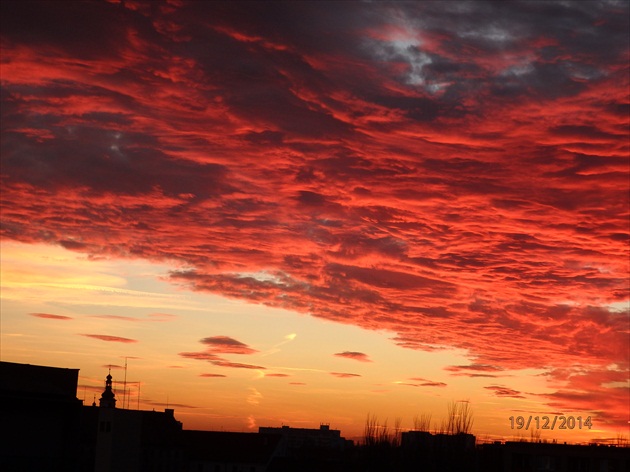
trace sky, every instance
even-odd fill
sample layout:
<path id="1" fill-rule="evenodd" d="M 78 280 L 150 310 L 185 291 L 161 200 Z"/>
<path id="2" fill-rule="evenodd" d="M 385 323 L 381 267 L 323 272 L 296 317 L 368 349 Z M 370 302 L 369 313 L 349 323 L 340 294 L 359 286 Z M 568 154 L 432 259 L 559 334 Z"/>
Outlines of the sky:
<path id="1" fill-rule="evenodd" d="M 80 369 L 77 396 L 88 404 L 99 397 L 111 367 L 120 408 L 172 408 L 186 429 L 256 431 L 259 426 L 317 427 L 325 422 L 349 438 L 361 436 L 368 414 L 410 430 L 416 417 L 432 415 L 431 426 L 438 429 L 450 402 L 469 402 L 474 414 L 473 432 L 480 439 L 542 438 L 571 442 L 606 441 L 629 433 L 630 300 L 629 5 L 627 1 L 215 2 L 4 1 L 1 12 L 1 360 Z M 511 428 L 510 416 L 591 417 L 592 428 L 526 431 Z"/>

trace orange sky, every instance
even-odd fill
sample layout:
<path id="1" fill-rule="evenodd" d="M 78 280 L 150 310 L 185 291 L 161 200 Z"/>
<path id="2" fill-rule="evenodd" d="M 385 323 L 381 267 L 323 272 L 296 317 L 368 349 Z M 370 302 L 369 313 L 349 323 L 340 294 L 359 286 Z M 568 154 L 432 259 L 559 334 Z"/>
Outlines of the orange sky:
<path id="1" fill-rule="evenodd" d="M 628 4 L 619 2 L 433 2 L 386 4 L 333 3 L 127 2 L 4 2 L 2 8 L 2 320 L 1 360 L 81 369 L 78 397 L 92 402 L 111 364 L 120 404 L 144 408 L 173 407 L 186 428 L 246 431 L 283 424 L 312 428 L 325 421 L 349 437 L 360 436 L 368 413 L 411 429 L 414 416 L 430 412 L 438 426 L 450 401 L 470 401 L 475 413 L 474 432 L 481 438 L 529 437 L 529 432 L 511 430 L 509 416 L 567 415 L 592 419 L 592 430 L 541 431 L 541 437 L 572 442 L 628 436 L 629 309 Z M 130 393 L 122 394 L 125 357 Z"/>

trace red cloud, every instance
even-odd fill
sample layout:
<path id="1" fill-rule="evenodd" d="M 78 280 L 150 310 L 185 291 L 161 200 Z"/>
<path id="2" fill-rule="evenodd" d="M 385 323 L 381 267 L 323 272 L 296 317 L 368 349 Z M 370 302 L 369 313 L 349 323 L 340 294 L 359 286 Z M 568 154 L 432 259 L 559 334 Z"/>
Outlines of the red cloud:
<path id="1" fill-rule="evenodd" d="M 222 358 L 215 354 L 207 352 L 182 352 L 177 355 L 182 357 L 191 359 L 208 361 L 213 362 L 213 361 L 222 360 Z"/>
<path id="2" fill-rule="evenodd" d="M 209 378 L 223 378 L 227 376 L 222 374 L 207 373 L 203 373 L 199 375 L 200 377 Z"/>
<path id="3" fill-rule="evenodd" d="M 426 382 L 422 383 L 418 386 L 425 387 L 446 387 L 447 385 L 446 383 L 440 382 Z"/>
<path id="4" fill-rule="evenodd" d="M 352 359 L 357 360 L 363 362 L 372 362 L 366 354 L 360 352 L 350 351 L 346 351 L 334 354 L 334 356 Z"/>
<path id="5" fill-rule="evenodd" d="M 52 314 L 44 313 L 29 313 L 30 316 L 47 319 L 62 320 L 71 320 L 74 318 L 68 316 Z"/>
<path id="6" fill-rule="evenodd" d="M 523 398 L 527 398 L 521 394 L 521 392 L 506 387 L 500 386 L 487 386 L 483 388 L 493 391 L 495 395 L 500 397 Z"/>
<path id="7" fill-rule="evenodd" d="M 3 112 L 2 239 L 55 244 L 93 256 L 145 258 L 154 261 L 181 261 L 188 269 L 173 270 L 169 280 L 190 288 L 395 334 L 394 341 L 405 348 L 427 350 L 464 349 L 474 364 L 449 368 L 453 375 L 500 377 L 504 371 L 537 368 L 550 372 L 582 366 L 579 394 L 572 393 L 576 375 L 548 379 L 557 391 L 542 400 L 598 408 L 598 399 L 608 396 L 612 415 L 622 415 L 625 391 L 593 379 L 613 363 L 628 375 L 628 184 L 627 4 L 559 4 L 552 18 L 543 3 L 504 9 L 495 2 L 470 4 L 466 15 L 452 15 L 446 2 L 355 5 L 349 2 L 333 23 L 319 4 L 282 4 L 282 16 L 254 3 L 245 13 L 236 6 L 199 2 L 150 14 L 103 2 L 42 3 L 36 10 L 17 2 L 3 13 Z M 216 353 L 252 354 L 248 345 L 215 342 L 203 353 L 182 353 L 184 357 L 223 362 Z M 285 26 L 306 16 L 310 21 L 298 32 Z M 71 22 L 80 16 L 90 23 L 78 31 Z M 587 400 L 588 385 L 598 394 Z"/>
<path id="8" fill-rule="evenodd" d="M 224 367 L 265 370 L 266 368 L 262 366 L 232 362 L 220 356 L 219 354 L 253 354 L 258 352 L 245 344 L 227 336 L 216 336 L 204 338 L 199 342 L 208 346 L 206 350 L 201 352 L 182 352 L 178 354 L 185 358 L 207 361 L 217 366 Z"/>
<path id="9" fill-rule="evenodd" d="M 565 411 L 586 412 L 593 412 L 601 422 L 599 427 L 621 428 L 627 426 L 628 403 L 630 405 L 630 387 L 628 387 L 628 379 L 627 370 L 620 367 L 609 366 L 604 369 L 587 369 L 576 367 L 553 370 L 544 374 L 550 379 L 550 384 L 559 390 L 545 394 L 538 394 L 540 398 L 545 398 L 549 406 Z"/>
<path id="10" fill-rule="evenodd" d="M 361 374 L 347 373 L 329 372 L 331 373 L 329 374 L 339 378 L 348 378 L 361 377 Z"/>
<path id="11" fill-rule="evenodd" d="M 107 335 L 93 334 L 79 334 L 83 336 L 104 341 L 112 342 L 129 343 L 135 343 L 139 341 L 123 337 Z"/>
<path id="12" fill-rule="evenodd" d="M 271 377 L 284 378 L 289 377 L 291 376 L 287 374 L 277 373 L 272 373 L 270 374 L 265 374 L 265 377 Z"/>
<path id="13" fill-rule="evenodd" d="M 503 375 L 488 373 L 477 373 L 480 372 L 500 372 L 505 369 L 497 366 L 480 364 L 473 364 L 469 365 L 448 366 L 443 369 L 452 372 L 452 376 L 465 376 L 473 378 L 495 378 L 506 375 Z"/>
<path id="14" fill-rule="evenodd" d="M 400 383 L 403 385 L 418 387 L 445 387 L 448 385 L 443 382 L 438 382 L 427 380 L 428 379 L 414 377 L 409 379 L 415 382 L 413 383 Z"/>
<path id="15" fill-rule="evenodd" d="M 211 352 L 235 354 L 253 354 L 259 351 L 251 348 L 245 344 L 232 338 L 225 336 L 206 337 L 199 342 L 208 346 L 208 348 Z"/>

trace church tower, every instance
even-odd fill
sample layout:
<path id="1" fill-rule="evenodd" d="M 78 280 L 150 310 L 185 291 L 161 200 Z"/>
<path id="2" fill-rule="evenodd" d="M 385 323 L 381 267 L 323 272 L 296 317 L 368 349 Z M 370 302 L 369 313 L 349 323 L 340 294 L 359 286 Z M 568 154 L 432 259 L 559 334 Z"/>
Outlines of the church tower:
<path id="1" fill-rule="evenodd" d="M 99 400 L 99 406 L 103 408 L 116 408 L 116 400 L 115 395 L 112 389 L 112 382 L 111 369 L 110 369 L 106 378 L 105 389 L 102 394 Z"/>

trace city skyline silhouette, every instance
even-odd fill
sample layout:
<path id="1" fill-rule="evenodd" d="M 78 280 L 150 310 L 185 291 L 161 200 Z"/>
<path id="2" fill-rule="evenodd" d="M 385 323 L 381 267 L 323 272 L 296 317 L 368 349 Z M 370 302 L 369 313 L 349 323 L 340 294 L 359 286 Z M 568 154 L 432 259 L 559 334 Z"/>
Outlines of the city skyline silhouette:
<path id="1" fill-rule="evenodd" d="M 630 434 L 630 235 L 629 2 L 616 0 L 581 1 L 265 2 L 163 0 L 3 1 L 1 5 L 0 361 L 80 370 L 76 395 L 86 406 L 99 399 L 110 368 L 119 411 L 173 411 L 189 431 L 257 432 L 261 426 L 317 429 L 326 423 L 349 439 L 360 440 L 370 424 L 380 431 L 428 429 L 431 434 L 469 428 L 481 442 L 532 440 L 573 444 L 615 444 Z M 475 414 L 471 428 L 452 420 L 470 407 Z"/>

